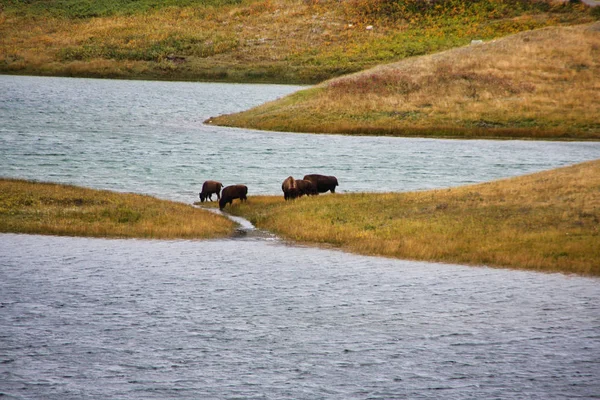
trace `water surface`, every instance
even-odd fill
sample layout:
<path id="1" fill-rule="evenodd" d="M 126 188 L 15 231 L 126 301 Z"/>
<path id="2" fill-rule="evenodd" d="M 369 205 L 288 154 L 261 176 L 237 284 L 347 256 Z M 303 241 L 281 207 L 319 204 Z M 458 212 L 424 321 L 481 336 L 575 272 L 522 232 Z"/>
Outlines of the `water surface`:
<path id="1" fill-rule="evenodd" d="M 600 287 L 598 279 L 367 257 L 290 245 L 243 223 L 242 235 L 232 240 L 194 241 L 109 240 L 0 234 L 0 396 L 27 399 L 71 399 L 94 398 L 127 399 L 376 399 L 417 398 L 480 399 L 484 398 L 531 399 L 594 398 L 600 393 Z M 600 142 L 469 141 L 308 135 L 221 128 L 201 124 L 209 116 L 242 110 L 300 89 L 292 86 L 120 81 L 0 76 L 0 175 L 146 194 L 192 203 L 206 178 L 249 185 L 251 194 L 279 194 L 282 179 L 316 172 L 337 175 L 341 192 L 421 190 L 486 181 L 600 158 Z"/>
<path id="2" fill-rule="evenodd" d="M 20 398 L 59 399 L 103 398 L 120 399 L 331 399 L 464 398 L 540 399 L 591 398 L 600 394 L 600 286 L 597 279 L 363 257 L 340 252 L 288 246 L 276 240 L 172 241 L 108 240 L 10 235 L 0 235 L 0 393 Z"/>
<path id="3" fill-rule="evenodd" d="M 204 125 L 203 121 L 211 116 L 243 110 L 298 90 L 299 86 L 214 84 L 206 83 L 128 81 L 0 76 L 0 176 L 75 184 L 97 188 L 143 193 L 186 202 L 194 202 L 204 180 L 217 179 L 226 185 L 240 183 L 249 186 L 249 194 L 281 194 L 281 182 L 289 175 L 299 178 L 312 172 L 338 176 L 339 192 L 374 191 L 407 191 L 446 187 L 486 181 L 559 167 L 600 157 L 600 142 L 566 142 L 459 140 L 447 140 L 296 134 L 224 128 Z"/>

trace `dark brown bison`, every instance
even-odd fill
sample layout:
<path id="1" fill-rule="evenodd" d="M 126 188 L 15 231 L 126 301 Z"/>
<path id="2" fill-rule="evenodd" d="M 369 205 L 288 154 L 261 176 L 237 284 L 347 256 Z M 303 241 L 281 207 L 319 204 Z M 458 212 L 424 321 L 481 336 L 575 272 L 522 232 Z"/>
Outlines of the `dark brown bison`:
<path id="1" fill-rule="evenodd" d="M 208 180 L 203 183 L 202 190 L 199 195 L 201 202 L 203 202 L 208 199 L 208 200 L 212 201 L 212 194 L 216 194 L 219 201 L 220 197 L 221 190 L 223 186 L 222 183 L 212 180 Z"/>
<path id="2" fill-rule="evenodd" d="M 243 185 L 233 185 L 225 187 L 222 191 L 221 196 L 219 203 L 219 208 L 222 210 L 228 202 L 231 206 L 233 199 L 239 199 L 243 201 L 247 200 L 247 194 L 248 190 L 247 186 Z"/>
<path id="3" fill-rule="evenodd" d="M 298 194 L 298 196 L 307 195 L 316 195 L 318 194 L 317 187 L 312 182 L 308 180 L 303 179 L 301 180 L 295 180 L 296 185 Z"/>
<path id="4" fill-rule="evenodd" d="M 282 184 L 282 190 L 284 194 L 284 200 L 293 199 L 306 195 L 314 195 L 318 194 L 316 187 L 311 181 L 305 180 L 297 180 L 290 176 L 286 178 Z"/>
<path id="5" fill-rule="evenodd" d="M 324 193 L 331 190 L 331 193 L 335 193 L 335 189 L 338 184 L 337 178 L 334 176 L 327 176 L 316 174 L 311 174 L 309 175 L 305 175 L 303 179 L 312 182 L 316 187 L 317 193 Z"/>
<path id="6" fill-rule="evenodd" d="M 282 190 L 284 194 L 284 200 L 293 199 L 297 197 L 298 197 L 298 189 L 296 185 L 296 180 L 291 176 L 290 176 L 284 180 L 282 184 Z"/>

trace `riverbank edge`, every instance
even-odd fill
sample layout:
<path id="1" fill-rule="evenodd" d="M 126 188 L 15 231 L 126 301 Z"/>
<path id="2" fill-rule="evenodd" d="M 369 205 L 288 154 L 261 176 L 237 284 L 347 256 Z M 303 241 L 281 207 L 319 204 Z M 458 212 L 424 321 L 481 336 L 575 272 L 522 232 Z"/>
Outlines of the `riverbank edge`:
<path id="1" fill-rule="evenodd" d="M 425 54 L 464 44 L 475 38 L 488 39 L 538 27 L 588 22 L 597 19 L 586 7 L 566 4 L 520 6 L 507 9 L 503 2 L 488 1 L 487 7 L 469 7 L 459 19 L 453 6 L 446 7 L 424 17 L 423 10 L 407 9 L 410 21 L 375 9 L 380 3 L 281 1 L 266 0 L 247 2 L 217 2 L 213 5 L 198 3 L 194 5 L 158 5 L 143 9 L 148 5 L 111 2 L 78 7 L 67 2 L 53 1 L 30 5 L 14 2 L 0 10 L 0 19 L 4 24 L 5 43 L 0 48 L 0 74 L 116 79 L 245 83 L 306 84 L 310 85 L 417 54 Z"/>
<path id="2" fill-rule="evenodd" d="M 202 208 L 218 207 L 216 202 L 202 203 L 202 207 L 158 199 L 146 195 L 114 192 L 54 183 L 0 178 L 0 232 L 87 237 L 157 239 L 214 239 L 235 237 L 238 226 L 227 214 L 247 219 L 258 229 L 271 233 L 288 242 L 371 256 L 420 261 L 526 270 L 600 277 L 600 174 L 600 159 L 570 166 L 507 179 L 445 189 L 411 192 L 383 193 L 340 193 L 309 197 L 286 202 L 281 195 L 266 195 L 252 196 L 247 203 L 234 202 L 222 216 Z M 214 217 L 219 226 L 226 218 L 229 226 L 225 232 L 204 237 L 189 235 L 167 237 L 132 233 L 132 226 L 143 218 L 123 198 L 130 198 L 137 204 L 142 198 L 166 204 L 175 204 Z M 121 230 L 116 234 L 98 228 L 82 206 L 104 206 L 96 215 L 116 219 Z M 78 220 L 83 230 L 38 229 L 41 221 L 47 227 L 49 214 L 67 217 L 67 226 Z M 171 212 L 163 212 L 165 219 L 178 225 Z M 432 255 L 422 251 L 428 246 L 436 249 Z M 40 207 L 40 203 L 46 203 L 54 214 Z M 441 243 L 451 242 L 449 247 L 440 251 Z M 479 238 L 484 236 L 489 239 L 479 247 Z M 15 216 L 19 225 L 7 226 Z M 545 267 L 547 260 L 559 261 Z M 458 237 L 466 237 L 466 242 L 456 241 Z M 516 262 L 509 259 L 515 255 L 520 255 Z M 10 185 L 22 185 L 18 191 Z M 537 250 L 538 242 L 547 242 Z M 544 252 L 540 255 L 532 254 L 534 250 Z M 82 192 L 92 196 L 82 198 Z M 146 204 L 139 206 L 147 212 Z M 493 252 L 502 252 L 500 258 Z M 527 265 L 518 265 L 524 259 Z M 182 219 L 190 220 L 186 213 Z M 216 226 L 214 221 L 209 230 Z"/>
<path id="3" fill-rule="evenodd" d="M 583 163 L 528 175 L 471 185 L 418 192 L 390 193 L 340 193 L 309 197 L 286 202 L 282 196 L 252 196 L 246 204 L 235 204 L 226 212 L 247 219 L 258 228 L 270 232 L 287 241 L 328 249 L 334 249 L 362 255 L 421 261 L 600 277 L 600 160 Z"/>
<path id="4" fill-rule="evenodd" d="M 412 128 L 401 128 L 362 127 L 354 129 L 321 129 L 317 128 L 305 129 L 298 127 L 288 127 L 284 130 L 256 125 L 232 122 L 227 118 L 238 114 L 231 114 L 207 118 L 203 124 L 238 129 L 248 129 L 264 131 L 304 134 L 353 136 L 410 138 L 464 140 L 511 140 L 534 141 L 581 142 L 600 142 L 600 135 L 596 134 L 592 136 L 577 136 L 577 132 L 565 130 L 515 128 L 476 128 L 448 127 L 444 126 L 423 128 L 416 127 Z"/>
<path id="5" fill-rule="evenodd" d="M 311 86 L 319 82 L 298 80 L 280 79 L 272 79 L 256 77 L 234 76 L 225 78 L 219 77 L 216 72 L 214 78 L 212 75 L 205 78 L 198 74 L 188 76 L 184 75 L 176 77 L 167 77 L 156 74 L 122 74 L 113 72 L 109 73 L 90 73 L 74 74 L 59 71 L 50 73 L 35 69 L 18 71 L 4 70 L 0 68 L 0 75 L 6 76 L 27 77 L 66 78 L 81 79 L 100 79 L 124 81 L 145 81 L 168 82 L 201 83 L 245 84 L 268 85 Z"/>

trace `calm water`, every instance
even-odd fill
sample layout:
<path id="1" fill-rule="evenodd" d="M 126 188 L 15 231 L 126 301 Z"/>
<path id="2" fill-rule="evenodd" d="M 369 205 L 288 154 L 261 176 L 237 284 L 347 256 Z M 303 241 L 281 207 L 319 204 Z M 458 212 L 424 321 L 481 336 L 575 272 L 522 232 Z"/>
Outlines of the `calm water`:
<path id="1" fill-rule="evenodd" d="M 248 234 L 238 239 L 211 241 L 104 240 L 0 234 L 0 396 L 28 399 L 70 399 L 93 398 L 130 399 L 293 399 L 496 398 L 529 399 L 598 398 L 600 391 L 600 281 L 596 279 L 375 258 L 289 245 L 247 226 Z M 0 175 L 77 184 L 91 187 L 145 193 L 186 202 L 194 202 L 203 179 L 248 184 L 251 193 L 280 193 L 280 183 L 286 176 L 325 171 L 340 179 L 340 191 L 397 191 L 444 187 L 499 178 L 600 158 L 600 143 L 553 143 L 514 141 L 451 141 L 304 135 L 236 130 L 201 125 L 207 117 L 248 108 L 299 89 L 287 86 L 111 81 L 0 76 Z"/>

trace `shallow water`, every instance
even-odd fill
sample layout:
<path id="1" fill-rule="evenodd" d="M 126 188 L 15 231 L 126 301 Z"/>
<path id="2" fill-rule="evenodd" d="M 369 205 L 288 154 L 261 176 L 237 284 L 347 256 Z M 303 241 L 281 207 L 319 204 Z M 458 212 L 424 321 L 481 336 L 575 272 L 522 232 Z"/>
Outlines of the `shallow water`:
<path id="1" fill-rule="evenodd" d="M 71 399 L 92 398 L 273 399 L 510 398 L 514 399 L 593 398 L 600 394 L 600 283 L 598 279 L 366 257 L 291 245 L 243 222 L 236 239 L 209 241 L 108 240 L 0 234 L 0 396 L 28 399 Z M 195 201 L 203 179 L 248 184 L 251 194 L 279 194 L 282 179 L 316 171 L 339 176 L 341 191 L 400 191 L 452 186 L 548 169 L 600 157 L 600 143 L 561 143 L 514 141 L 473 141 L 321 136 L 238 130 L 201 125 L 210 116 L 244 109 L 299 89 L 287 86 L 114 81 L 0 76 L 0 175 L 76 184 L 97 188 L 145 193 L 190 203 Z"/>

